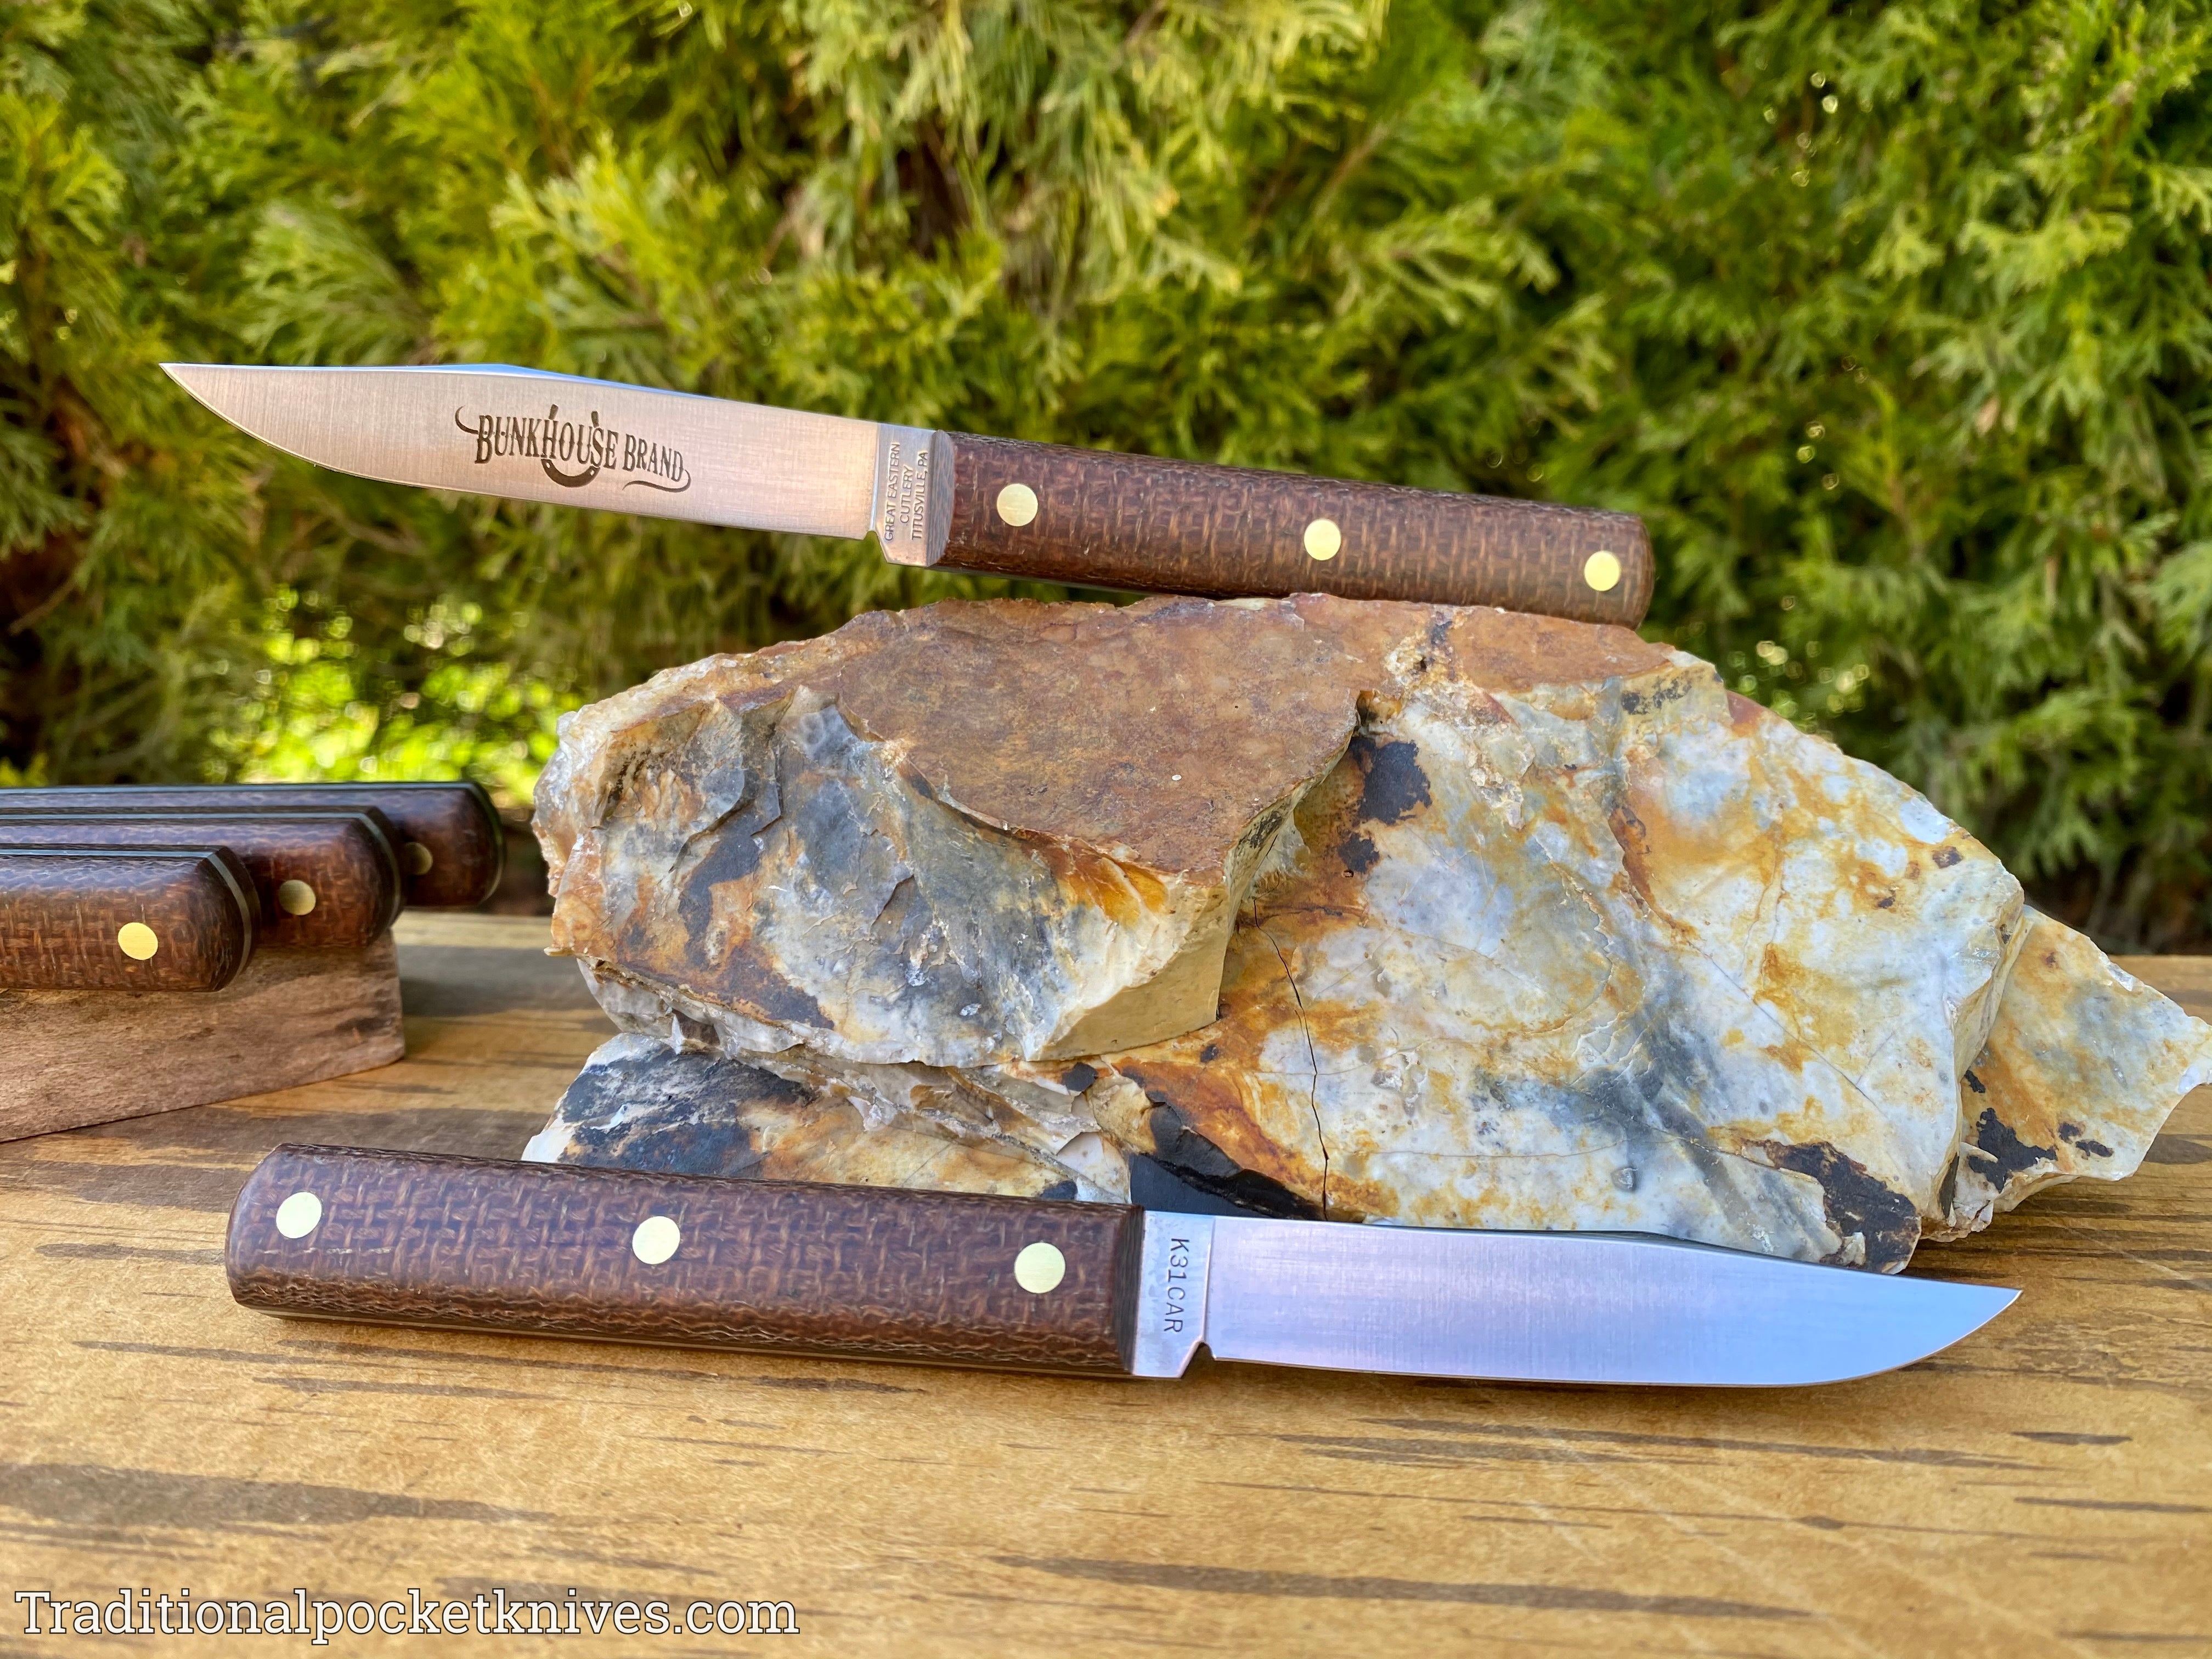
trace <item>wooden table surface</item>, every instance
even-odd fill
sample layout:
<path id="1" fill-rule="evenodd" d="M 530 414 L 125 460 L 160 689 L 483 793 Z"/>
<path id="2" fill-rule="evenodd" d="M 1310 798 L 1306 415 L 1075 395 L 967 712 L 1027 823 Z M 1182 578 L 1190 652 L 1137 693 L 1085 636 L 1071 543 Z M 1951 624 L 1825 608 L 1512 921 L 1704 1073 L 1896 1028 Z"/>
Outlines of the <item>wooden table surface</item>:
<path id="1" fill-rule="evenodd" d="M 1923 1250 L 1915 1271 L 2023 1286 L 2014 1310 L 1940 1358 L 1877 1379 L 1814 1390 L 1736 1393 L 1448 1384 L 1200 1364 L 1181 1383 L 1091 1382 L 278 1322 L 234 1306 L 219 1263 L 227 1206 L 258 1157 L 288 1139 L 514 1156 L 606 1029 L 570 964 L 544 958 L 540 921 L 466 915 L 402 924 L 409 1058 L 389 1068 L 270 1097 L 0 1145 L 0 1590 L 112 1599 L 122 1584 L 202 1597 L 537 1595 L 793 1601 L 801 1637 L 337 1638 L 330 1650 L 1107 1654 L 1140 1651 L 1919 1656 L 2212 1654 L 2212 1090 L 2187 1100 L 2136 1178 L 2049 1192 L 1972 1242 Z M 29 1637 L 13 1601 L 0 1605 L 0 1655 L 279 1650 L 276 1639 Z M 2212 1012 L 2212 958 L 2130 964 L 2201 1013 Z"/>

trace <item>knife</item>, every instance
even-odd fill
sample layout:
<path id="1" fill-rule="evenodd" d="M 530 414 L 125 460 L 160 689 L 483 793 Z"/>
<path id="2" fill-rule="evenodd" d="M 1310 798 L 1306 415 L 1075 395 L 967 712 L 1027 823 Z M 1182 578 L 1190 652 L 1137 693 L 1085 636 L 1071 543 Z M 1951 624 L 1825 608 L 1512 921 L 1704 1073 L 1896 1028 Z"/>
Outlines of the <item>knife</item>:
<path id="1" fill-rule="evenodd" d="M 2014 1300 L 2013 1291 L 1816 1266 L 1644 1237 L 1438 1231 L 1145 1211 L 1129 1206 L 909 1190 L 750 1181 L 324 1146 L 281 1146 L 247 1177 L 230 1215 L 225 1265 L 236 1301 L 278 1316 L 1102 1376 L 1179 1376 L 1201 1343 L 1218 1359 L 1415 1376 L 1593 1383 L 1792 1386 L 1856 1378 L 1923 1358 L 1972 1333 Z"/>
<path id="2" fill-rule="evenodd" d="M 216 991 L 234 981 L 253 953 L 258 905 L 252 878 L 228 849 L 203 847 L 139 851 L 0 848 L 0 990 Z"/>
<path id="3" fill-rule="evenodd" d="M 214 412 L 272 445 L 322 465 L 382 481 L 848 539 L 874 533 L 890 562 L 1090 586 L 1224 597 L 1322 592 L 1353 598 L 1492 605 L 1635 627 L 1650 601 L 1654 572 L 1645 526 L 1632 514 L 1010 441 L 774 408 L 496 364 L 421 368 L 287 368 L 171 363 L 166 370 Z"/>
<path id="4" fill-rule="evenodd" d="M 256 815 L 194 812 L 169 815 L 0 815 L 0 847 L 119 850 L 127 848 L 224 847 L 237 856 L 256 889 L 262 923 L 258 942 L 264 946 L 298 948 L 358 947 L 368 944 L 391 927 L 400 908 L 400 875 L 390 840 L 368 813 L 288 813 Z"/>
<path id="5" fill-rule="evenodd" d="M 394 830 L 404 903 L 419 907 L 473 907 L 489 896 L 497 886 L 504 863 L 504 833 L 489 795 L 480 785 L 466 782 L 343 783 L 198 786 L 59 786 L 0 789 L 0 834 L 8 817 L 60 812 L 110 814 L 293 811 L 381 812 Z"/>

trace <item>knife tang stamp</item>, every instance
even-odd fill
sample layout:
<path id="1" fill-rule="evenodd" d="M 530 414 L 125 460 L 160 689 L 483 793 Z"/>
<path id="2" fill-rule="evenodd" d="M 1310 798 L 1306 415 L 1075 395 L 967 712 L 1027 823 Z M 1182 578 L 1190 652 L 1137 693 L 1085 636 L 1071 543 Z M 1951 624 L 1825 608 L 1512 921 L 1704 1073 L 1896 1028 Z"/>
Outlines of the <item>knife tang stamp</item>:
<path id="1" fill-rule="evenodd" d="M 878 429 L 872 522 L 885 559 L 893 563 L 927 566 L 945 547 L 951 507 L 952 453 L 945 434 L 928 429 L 885 424 Z"/>
<path id="2" fill-rule="evenodd" d="M 162 814 L 198 811 L 247 812 L 334 811 L 382 813 L 378 827 L 390 831 L 406 904 L 428 908 L 474 906 L 487 898 L 497 886 L 504 861 L 504 834 L 489 794 L 477 784 L 406 782 L 25 787 L 0 792 L 0 818 L 37 813 Z"/>
<path id="3" fill-rule="evenodd" d="M 1655 577 L 1649 535 L 1641 521 L 1630 514 L 1229 467 L 957 434 L 939 435 L 930 481 L 945 532 L 931 532 L 928 562 L 942 568 L 1102 587 L 1226 598 L 1322 592 L 1349 598 L 1487 605 L 1632 627 L 1644 618 Z M 902 563 L 924 562 L 891 550 Z"/>
<path id="4" fill-rule="evenodd" d="M 0 817 L 0 843 L 20 847 L 114 850 L 223 846 L 237 855 L 256 888 L 261 921 L 258 942 L 264 947 L 334 948 L 366 946 L 391 927 L 400 907 L 400 875 L 395 851 L 379 821 L 367 813 L 245 813 L 197 812 L 158 815 L 149 812 L 102 815 L 79 813 Z"/>
<path id="5" fill-rule="evenodd" d="M 1128 1375 L 1135 1358 L 1144 1214 L 1125 1206 L 905 1190 L 671 1176 L 649 1172 L 312 1146 L 280 1146 L 249 1176 L 232 1211 L 226 1258 L 232 1293 L 242 1305 L 285 1316 L 1080 1374 Z"/>
<path id="6" fill-rule="evenodd" d="M 127 851 L 9 848 L 0 821 L 0 990 L 216 991 L 232 982 L 252 955 L 258 906 L 251 878 L 229 852 L 210 848 Z"/>
<path id="7" fill-rule="evenodd" d="M 1211 1217 L 1158 1211 L 1146 1214 L 1133 1375 L 1147 1377 L 1179 1377 L 1206 1336 L 1210 1266 L 1214 1224 Z"/>

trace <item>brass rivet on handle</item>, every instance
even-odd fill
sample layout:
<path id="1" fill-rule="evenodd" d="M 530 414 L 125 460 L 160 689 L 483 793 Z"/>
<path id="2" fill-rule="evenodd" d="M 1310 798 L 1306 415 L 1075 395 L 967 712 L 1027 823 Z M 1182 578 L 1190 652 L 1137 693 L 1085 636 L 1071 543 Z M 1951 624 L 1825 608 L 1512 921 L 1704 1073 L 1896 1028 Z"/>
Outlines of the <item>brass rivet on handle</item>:
<path id="1" fill-rule="evenodd" d="M 1316 561 L 1324 562 L 1334 558 L 1341 550 L 1343 539 L 1340 526 L 1331 519 L 1322 517 L 1310 521 L 1304 532 L 1303 544 L 1307 556 Z"/>
<path id="2" fill-rule="evenodd" d="M 1601 550 L 1591 554 L 1584 562 L 1582 574 L 1586 585 L 1592 590 L 1601 593 L 1608 592 L 1617 586 L 1621 579 L 1623 568 L 1620 558 L 1610 550 Z"/>
<path id="3" fill-rule="evenodd" d="M 1025 483 L 1016 483 L 1005 486 L 998 494 L 995 503 L 997 514 L 1004 522 L 1013 528 L 1024 527 L 1034 521 L 1039 512 L 1039 500 L 1032 488 Z"/>
<path id="4" fill-rule="evenodd" d="M 124 925 L 118 929 L 116 938 L 118 946 L 125 956 L 140 962 L 150 960 L 160 949 L 160 939 L 151 927 L 143 922 L 132 921 Z"/>
<path id="5" fill-rule="evenodd" d="M 313 887 L 302 879 L 292 878 L 281 883 L 276 892 L 276 901 L 279 908 L 288 915 L 297 917 L 307 915 L 316 908 L 317 896 Z"/>
<path id="6" fill-rule="evenodd" d="M 632 1253 L 641 1262 L 649 1266 L 661 1265 L 675 1255 L 681 1243 L 681 1232 L 678 1224 L 671 1218 L 655 1214 L 641 1222 L 634 1231 L 631 1243 Z"/>
<path id="7" fill-rule="evenodd" d="M 421 842 L 410 841 L 401 848 L 400 861 L 405 873 L 411 876 L 420 876 L 428 872 L 434 863 L 434 856 L 430 848 Z"/>
<path id="8" fill-rule="evenodd" d="M 1025 1291 L 1040 1296 L 1054 1290 L 1062 1282 L 1066 1270 L 1064 1255 L 1053 1244 L 1041 1240 L 1026 1245 L 1015 1258 L 1014 1272 L 1017 1283 Z"/>
<path id="9" fill-rule="evenodd" d="M 304 1190 L 292 1194 L 280 1204 L 276 1212 L 275 1224 L 279 1234 L 289 1239 L 301 1238 L 313 1231 L 319 1225 L 323 1215 L 323 1206 L 319 1195 L 313 1192 Z"/>

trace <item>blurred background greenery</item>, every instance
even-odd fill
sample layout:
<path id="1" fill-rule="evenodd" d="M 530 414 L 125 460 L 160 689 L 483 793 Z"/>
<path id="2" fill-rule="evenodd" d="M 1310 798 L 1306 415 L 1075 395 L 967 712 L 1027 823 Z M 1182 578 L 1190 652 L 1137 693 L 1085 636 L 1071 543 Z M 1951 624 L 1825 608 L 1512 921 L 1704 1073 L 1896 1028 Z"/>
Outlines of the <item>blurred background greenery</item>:
<path id="1" fill-rule="evenodd" d="M 372 363 L 493 360 L 914 423 L 1623 507 L 1648 516 L 1663 572 L 1648 631 L 1716 660 L 1735 687 L 1907 778 L 1993 844 L 2044 903 L 2112 945 L 2179 949 L 2212 938 L 2212 495 L 2207 492 L 2212 188 L 2206 7 L 2194 3 L 1453 3 L 1451 0 L 0 0 L 0 781 L 474 775 L 521 813 L 559 712 L 678 661 L 832 628 L 857 609 L 996 589 L 888 568 L 869 548 L 404 490 L 312 471 L 216 423 L 159 375 L 160 359 Z"/>

